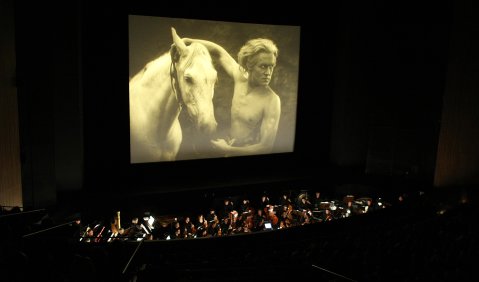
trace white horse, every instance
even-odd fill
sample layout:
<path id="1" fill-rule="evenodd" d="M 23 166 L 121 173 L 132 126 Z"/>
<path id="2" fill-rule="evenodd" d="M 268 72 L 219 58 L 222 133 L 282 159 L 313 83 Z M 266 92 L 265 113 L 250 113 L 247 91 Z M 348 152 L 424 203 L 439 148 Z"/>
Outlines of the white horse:
<path id="1" fill-rule="evenodd" d="M 206 47 L 198 43 L 193 43 L 187 47 L 172 27 L 173 46 L 169 52 L 146 64 L 145 68 L 133 77 L 129 82 L 130 100 L 130 135 L 131 163 L 166 161 L 172 161 L 176 159 L 183 137 L 181 126 L 178 118 L 182 108 L 185 108 L 196 129 L 206 135 L 211 135 L 216 131 L 217 123 L 215 119 L 213 102 L 214 88 L 217 78 L 217 73 L 212 63 L 212 59 Z"/>

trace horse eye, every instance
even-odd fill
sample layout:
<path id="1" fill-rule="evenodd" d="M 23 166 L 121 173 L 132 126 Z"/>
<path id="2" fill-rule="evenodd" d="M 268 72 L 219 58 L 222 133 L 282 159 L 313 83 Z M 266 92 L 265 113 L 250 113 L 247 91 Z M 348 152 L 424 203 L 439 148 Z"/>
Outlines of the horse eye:
<path id="1" fill-rule="evenodd" d="M 194 83 L 193 82 L 193 78 L 190 76 L 185 76 L 185 81 L 190 84 Z"/>

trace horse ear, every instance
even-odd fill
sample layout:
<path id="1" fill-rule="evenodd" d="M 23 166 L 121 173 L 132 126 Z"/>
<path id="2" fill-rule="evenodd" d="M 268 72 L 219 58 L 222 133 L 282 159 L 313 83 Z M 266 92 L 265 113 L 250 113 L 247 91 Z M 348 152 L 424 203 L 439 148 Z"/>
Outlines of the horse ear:
<path id="1" fill-rule="evenodd" d="M 170 51 L 170 55 L 173 62 L 177 63 L 180 57 L 180 55 L 176 46 L 177 45 L 173 43 L 171 46 Z"/>
<path id="2" fill-rule="evenodd" d="M 180 56 L 186 53 L 187 48 L 185 44 L 181 38 L 177 35 L 176 31 L 172 26 L 171 30 L 172 32 L 172 36 L 174 44 L 175 45 L 177 50 L 176 51 L 178 52 Z"/>

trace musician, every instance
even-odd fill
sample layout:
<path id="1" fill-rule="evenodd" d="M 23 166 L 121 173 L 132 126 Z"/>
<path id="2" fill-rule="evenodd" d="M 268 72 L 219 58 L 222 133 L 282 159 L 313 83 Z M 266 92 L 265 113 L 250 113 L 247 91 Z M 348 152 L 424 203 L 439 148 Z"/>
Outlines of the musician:
<path id="1" fill-rule="evenodd" d="M 213 222 L 209 224 L 208 229 L 208 234 L 214 237 L 217 237 L 220 229 L 221 229 L 220 227 L 219 220 L 216 218 Z"/>
<path id="2" fill-rule="evenodd" d="M 270 201 L 268 196 L 265 193 L 261 198 L 260 207 L 262 210 L 266 212 L 268 210 L 269 202 Z"/>
<path id="3" fill-rule="evenodd" d="M 325 209 L 323 214 L 322 217 L 322 221 L 324 222 L 331 221 L 333 219 L 331 211 L 329 209 Z"/>
<path id="4" fill-rule="evenodd" d="M 201 215 L 198 215 L 197 223 L 195 224 L 197 227 L 198 228 L 203 225 L 204 219 L 205 221 L 203 214 L 199 214 Z"/>
<path id="5" fill-rule="evenodd" d="M 234 210 L 234 206 L 232 201 L 229 199 L 224 199 L 223 216 L 223 218 L 228 217 L 230 212 Z"/>
<path id="6" fill-rule="evenodd" d="M 312 202 L 313 202 L 313 207 L 315 211 L 318 211 L 320 209 L 320 205 L 322 200 L 321 198 L 321 194 L 318 190 L 317 192 L 316 190 L 315 195 Z"/>
<path id="7" fill-rule="evenodd" d="M 197 231 L 197 236 L 200 237 L 210 237 L 210 234 L 208 232 L 208 228 L 209 226 L 208 221 L 204 220 L 202 225 L 200 229 L 199 227 Z"/>
<path id="8" fill-rule="evenodd" d="M 315 223 L 322 222 L 322 220 L 323 220 L 319 214 L 319 212 L 312 212 L 310 215 L 310 221 L 311 223 Z"/>
<path id="9" fill-rule="evenodd" d="M 281 215 L 282 220 L 284 221 L 286 227 L 290 227 L 296 221 L 294 213 L 293 205 L 291 204 L 290 203 L 287 207 L 283 207 L 283 212 Z"/>
<path id="10" fill-rule="evenodd" d="M 184 233 L 185 233 L 187 237 L 192 237 L 192 236 L 194 232 L 195 227 L 193 223 L 191 222 L 190 217 L 186 216 L 183 223 L 183 227 Z"/>
<path id="11" fill-rule="evenodd" d="M 254 215 L 252 211 L 251 212 L 245 213 L 244 212 L 242 216 L 244 219 L 244 224 L 246 232 L 252 232 L 254 228 Z"/>
<path id="12" fill-rule="evenodd" d="M 290 215 L 292 210 L 292 206 L 290 205 L 286 206 L 283 206 L 282 208 L 281 217 L 281 221 L 283 221 Z M 291 208 L 291 209 L 289 208 L 290 206 Z"/>
<path id="13" fill-rule="evenodd" d="M 168 225 L 168 234 L 170 234 L 170 235 L 175 233 L 175 230 L 181 227 L 179 224 L 178 218 L 176 216 Z"/>
<path id="14" fill-rule="evenodd" d="M 245 198 L 240 206 L 240 210 L 242 214 L 247 213 L 250 211 L 250 204 L 249 200 Z"/>
<path id="15" fill-rule="evenodd" d="M 373 203 L 373 200 L 371 199 L 367 199 L 366 204 L 365 208 L 364 206 L 364 211 L 365 213 L 373 211 L 378 209 L 377 203 Z"/>
<path id="16" fill-rule="evenodd" d="M 221 234 L 224 235 L 230 235 L 231 230 L 233 229 L 232 224 L 232 220 L 228 217 L 229 218 L 224 218 L 221 222 Z"/>
<path id="17" fill-rule="evenodd" d="M 273 210 L 274 209 L 270 209 L 268 214 L 268 218 L 271 223 L 273 228 L 276 229 L 279 227 L 279 219 L 278 217 Z"/>
<path id="18" fill-rule="evenodd" d="M 311 209 L 312 205 L 310 201 L 307 199 L 309 198 L 303 197 L 299 203 L 298 206 L 299 209 L 302 210 L 302 211 Z"/>
<path id="19" fill-rule="evenodd" d="M 71 226 L 71 233 L 74 238 L 78 238 L 82 236 L 84 231 L 84 228 L 80 217 L 76 217 L 74 220 L 74 222 Z"/>
<path id="20" fill-rule="evenodd" d="M 344 217 L 348 217 L 352 215 L 353 211 L 353 201 L 348 201 L 347 204 L 346 209 L 344 211 Z"/>
<path id="21" fill-rule="evenodd" d="M 291 204 L 292 204 L 292 202 L 288 195 L 285 193 L 284 193 L 281 198 L 280 200 L 280 204 L 281 206 L 286 207 Z"/>
<path id="22" fill-rule="evenodd" d="M 206 219 L 210 224 L 213 220 L 214 222 L 215 217 L 217 217 L 214 209 L 212 208 L 211 207 L 210 212 L 207 216 Z"/>
<path id="23" fill-rule="evenodd" d="M 303 210 L 302 216 L 300 222 L 301 226 L 302 225 L 310 224 L 311 223 L 311 219 L 310 218 L 312 214 L 311 210 L 305 210 L 304 212 Z"/>
<path id="24" fill-rule="evenodd" d="M 124 235 L 130 238 L 135 238 L 139 236 L 143 233 L 143 230 L 140 223 L 139 224 L 139 219 L 136 217 L 134 217 L 131 221 L 131 225 L 125 230 Z"/>
<path id="25" fill-rule="evenodd" d="M 180 239 L 182 238 L 181 229 L 179 228 L 177 229 L 175 229 L 174 233 L 173 233 L 170 235 L 170 239 Z"/>
<path id="26" fill-rule="evenodd" d="M 254 231 L 258 231 L 263 230 L 264 224 L 264 222 L 266 218 L 263 212 L 263 209 L 259 209 L 258 208 L 257 213 L 253 219 L 253 225 Z"/>
<path id="27" fill-rule="evenodd" d="M 84 241 L 87 242 L 93 242 L 95 241 L 94 230 L 92 228 L 88 227 L 87 228 Z"/>

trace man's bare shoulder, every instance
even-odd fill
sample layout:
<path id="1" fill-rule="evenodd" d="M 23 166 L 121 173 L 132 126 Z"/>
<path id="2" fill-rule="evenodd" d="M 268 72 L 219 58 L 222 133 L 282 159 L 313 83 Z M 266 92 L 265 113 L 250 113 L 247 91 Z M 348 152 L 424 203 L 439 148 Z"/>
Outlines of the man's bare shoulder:
<path id="1" fill-rule="evenodd" d="M 281 100 L 279 95 L 270 88 L 268 86 L 269 90 L 267 90 L 263 100 L 263 106 L 267 108 L 269 110 L 267 111 L 279 109 L 281 106 Z"/>
<path id="2" fill-rule="evenodd" d="M 266 87 L 259 87 L 254 90 L 257 93 L 265 97 L 267 97 L 271 98 L 278 95 L 268 86 Z"/>
<path id="3" fill-rule="evenodd" d="M 269 86 L 266 91 L 265 92 L 265 93 L 268 98 L 268 99 L 273 100 L 278 100 L 278 101 L 280 100 L 280 96 L 272 89 Z"/>

